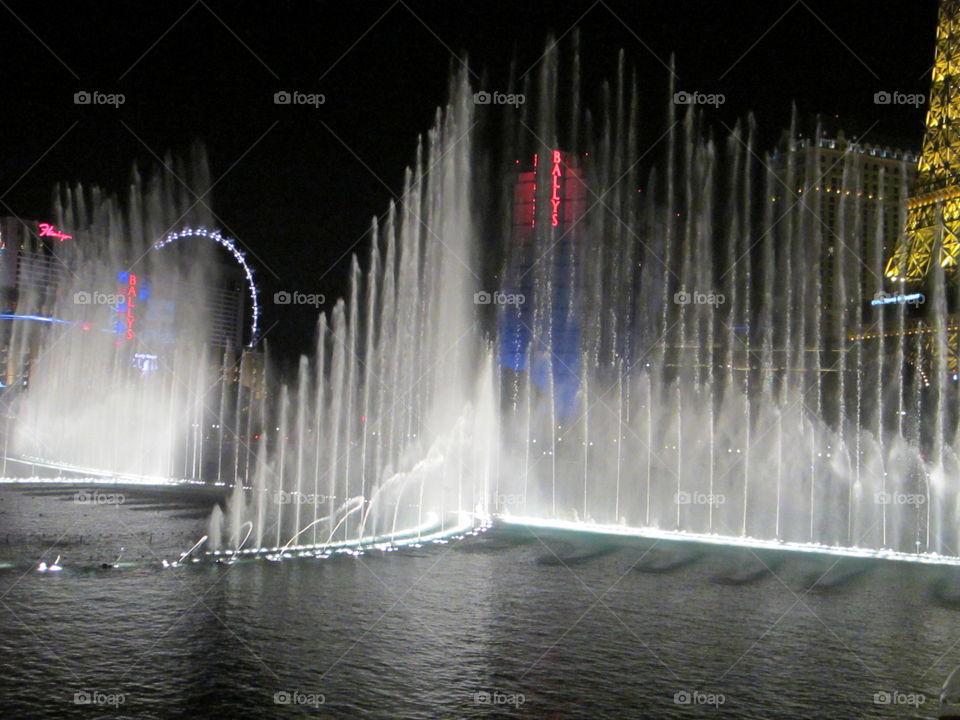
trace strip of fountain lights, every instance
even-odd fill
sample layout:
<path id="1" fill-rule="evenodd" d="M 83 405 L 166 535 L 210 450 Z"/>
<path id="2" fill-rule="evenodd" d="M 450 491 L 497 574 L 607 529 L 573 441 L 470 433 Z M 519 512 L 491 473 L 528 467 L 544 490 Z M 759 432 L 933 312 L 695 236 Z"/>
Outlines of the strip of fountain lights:
<path id="1" fill-rule="evenodd" d="M 205 552 L 204 555 L 217 561 L 235 561 L 242 558 L 262 558 L 276 560 L 303 558 L 326 558 L 336 554 L 361 555 L 367 551 L 391 552 L 403 547 L 417 548 L 427 544 L 447 544 L 451 540 L 457 540 L 484 532 L 493 524 L 490 517 L 460 511 L 456 526 L 443 527 L 438 519 L 433 519 L 417 527 L 391 533 L 333 542 L 289 546 L 285 549 L 279 546 Z M 200 561 L 196 557 L 193 562 Z"/>
<path id="2" fill-rule="evenodd" d="M 160 479 L 121 476 L 111 477 L 82 476 L 70 477 L 61 475 L 54 477 L 41 477 L 37 476 L 25 477 L 0 477 L 0 485 L 41 485 L 45 484 L 56 485 L 76 485 L 129 486 L 133 485 L 148 487 L 169 487 L 191 485 L 209 487 L 213 486 L 198 480 Z"/>
<path id="3" fill-rule="evenodd" d="M 202 486 L 225 486 L 224 483 L 207 483 L 200 480 L 193 480 L 146 475 L 120 473 L 96 468 L 86 467 L 51 461 L 31 456 L 6 456 L 3 461 L 21 465 L 52 470 L 58 473 L 55 477 L 40 477 L 35 475 L 28 477 L 0 477 L 0 484 L 90 484 L 113 485 L 168 486 L 197 485 Z M 66 476 L 62 473 L 77 473 L 75 477 Z"/>
<path id="4" fill-rule="evenodd" d="M 205 536 L 173 562 L 163 559 L 160 564 L 163 569 L 174 569 L 197 564 L 230 564 L 267 559 L 278 560 L 309 558 L 326 559 L 336 555 L 359 557 L 373 551 L 392 552 L 405 547 L 418 548 L 428 544 L 441 545 L 485 532 L 491 525 L 492 520 L 488 517 L 478 523 L 474 518 L 453 528 L 436 530 L 437 526 L 431 522 L 430 527 L 434 532 L 423 532 L 424 528 L 414 528 L 406 531 L 348 541 L 343 541 L 313 546 L 297 546 L 314 549 L 310 551 L 286 552 L 282 555 L 277 555 L 278 548 L 249 549 L 239 551 L 222 551 L 206 552 L 198 557 L 193 552 L 206 540 Z M 66 564 L 60 565 L 58 555 L 55 572 L 64 568 L 86 572 L 157 566 L 157 562 L 119 562 L 119 557 L 115 562 L 95 565 L 74 566 Z M 0 570 L 22 569 L 23 564 L 0 561 Z M 42 562 L 32 567 L 39 572 L 48 572 L 54 568 Z M 470 516 L 467 512 L 461 516 Z"/>
<path id="5" fill-rule="evenodd" d="M 911 553 L 886 549 L 860 548 L 764 539 L 758 538 L 635 527 L 620 525 L 580 522 L 501 514 L 493 517 L 494 525 L 499 524 L 516 527 L 525 527 L 576 532 L 587 534 L 697 543 L 731 547 L 825 555 L 852 558 L 886 560 L 934 565 L 960 566 L 960 557 L 940 555 L 936 553 Z"/>

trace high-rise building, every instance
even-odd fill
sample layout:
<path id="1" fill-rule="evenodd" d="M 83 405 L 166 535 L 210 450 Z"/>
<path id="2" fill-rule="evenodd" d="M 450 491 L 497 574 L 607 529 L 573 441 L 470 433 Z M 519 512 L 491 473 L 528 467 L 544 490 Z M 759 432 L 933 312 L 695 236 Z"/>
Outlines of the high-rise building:
<path id="1" fill-rule="evenodd" d="M 576 298 L 582 270 L 579 262 L 585 230 L 581 222 L 586 211 L 587 175 L 580 158 L 560 150 L 533 155 L 528 166 L 519 170 L 514 180 L 512 237 L 501 296 L 491 295 L 489 301 L 499 304 L 500 363 L 505 372 L 526 373 L 529 380 L 545 392 L 551 384 L 559 417 L 573 412 L 579 381 L 581 332 L 579 311 L 573 307 Z"/>
<path id="2" fill-rule="evenodd" d="M 867 263 L 867 243 L 875 240 L 878 232 L 882 234 L 883 257 L 887 257 L 896 245 L 902 226 L 901 214 L 904 200 L 917 175 L 918 153 L 890 144 L 850 137 L 836 123 L 818 116 L 812 120 L 810 133 L 791 138 L 786 133 L 774 156 L 776 174 L 780 183 L 770 201 L 782 204 L 791 191 L 821 225 L 823 241 L 820 261 L 822 296 L 827 304 L 832 303 L 836 255 L 840 252 L 849 253 L 852 261 L 864 272 L 863 286 L 880 288 Z M 847 212 L 844 230 L 838 226 L 842 201 Z"/>

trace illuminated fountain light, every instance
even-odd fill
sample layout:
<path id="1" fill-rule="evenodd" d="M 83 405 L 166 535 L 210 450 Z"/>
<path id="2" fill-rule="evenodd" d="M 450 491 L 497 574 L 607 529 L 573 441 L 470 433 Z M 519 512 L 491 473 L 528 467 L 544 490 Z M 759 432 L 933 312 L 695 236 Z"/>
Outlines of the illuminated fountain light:
<path id="1" fill-rule="evenodd" d="M 817 554 L 851 558 L 889 560 L 922 564 L 960 566 L 960 557 L 931 553 L 910 553 L 887 549 L 863 548 L 747 537 L 645 528 L 574 521 L 557 520 L 511 515 L 498 515 L 494 522 L 509 526 L 537 528 L 575 533 L 698 543 L 728 547 L 739 547 L 757 550 L 776 550 L 796 553 Z"/>
<path id="2" fill-rule="evenodd" d="M 60 564 L 60 555 L 58 555 L 54 561 L 49 565 L 42 561 L 38 564 L 37 569 L 38 572 L 58 572 L 62 570 L 62 566 Z"/>
<path id="3" fill-rule="evenodd" d="M 7 457 L 6 462 L 58 471 L 55 477 L 42 477 L 34 475 L 27 477 L 0 477 L 0 484 L 68 484 L 73 483 L 96 484 L 128 484 L 148 486 L 209 485 L 199 480 L 183 479 L 152 475 L 143 475 L 110 471 L 104 469 L 81 466 L 29 456 Z M 77 473 L 74 477 L 63 475 L 64 472 Z"/>
<path id="4" fill-rule="evenodd" d="M 118 569 L 121 567 L 120 560 L 126 548 L 121 547 L 115 559 L 112 563 L 106 563 L 108 562 L 101 563 L 101 569 Z"/>
<path id="5" fill-rule="evenodd" d="M 492 525 L 489 517 L 460 511 L 456 523 L 444 527 L 439 518 L 431 517 L 421 525 L 396 532 L 317 544 L 293 545 L 286 547 L 247 548 L 240 551 L 224 550 L 210 551 L 204 554 L 213 558 L 235 557 L 239 556 L 260 557 L 274 561 L 306 557 L 325 559 L 337 554 L 344 554 L 359 558 L 364 552 L 375 551 L 390 552 L 403 547 L 417 548 L 429 543 L 444 544 L 453 539 L 486 531 Z"/>
<path id="6" fill-rule="evenodd" d="M 190 558 L 191 555 L 202 545 L 207 541 L 208 536 L 204 535 L 189 549 L 181 554 L 178 559 L 172 562 L 168 562 L 165 558 L 160 561 L 163 568 L 173 568 L 181 566 L 189 557 L 193 563 L 194 562 L 198 562 L 199 558 Z"/>
<path id="7" fill-rule="evenodd" d="M 145 478 L 138 476 L 127 477 L 119 476 L 72 476 L 42 477 L 38 476 L 22 477 L 0 477 L 0 485 L 41 485 L 45 484 L 58 485 L 134 485 L 148 487 L 173 487 L 190 485 L 206 487 L 210 484 L 197 480 L 189 480 L 154 478 Z"/>

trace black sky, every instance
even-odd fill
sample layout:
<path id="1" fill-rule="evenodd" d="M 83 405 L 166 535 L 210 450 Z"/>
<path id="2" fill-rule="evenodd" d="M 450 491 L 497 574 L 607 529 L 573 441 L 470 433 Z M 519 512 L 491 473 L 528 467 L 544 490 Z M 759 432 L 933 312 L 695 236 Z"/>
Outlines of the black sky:
<path id="1" fill-rule="evenodd" d="M 936 0 L 805 0 L 712 2 L 704 0 L 462 2 L 458 1 L 346 2 L 30 2 L 2 5 L 3 90 L 0 177 L 0 213 L 36 219 L 49 216 L 54 183 L 80 181 L 122 192 L 134 163 L 147 170 L 168 152 L 185 153 L 194 139 L 207 144 L 215 186 L 212 203 L 224 230 L 238 238 L 260 261 L 258 272 L 266 293 L 278 287 L 333 294 L 342 290 L 346 259 L 338 259 L 363 236 L 373 215 L 382 213 L 413 157 L 417 134 L 429 129 L 436 106 L 444 102 L 449 68 L 464 56 L 490 89 L 505 88 L 511 57 L 521 69 L 536 64 L 549 34 L 566 35 L 574 25 L 580 29 L 586 85 L 595 87 L 611 76 L 620 47 L 638 73 L 647 125 L 661 124 L 667 97 L 665 61 L 675 52 L 680 88 L 725 94 L 715 120 L 729 124 L 753 110 L 768 144 L 787 122 L 793 100 L 802 112 L 836 114 L 848 125 L 919 148 L 925 109 L 874 105 L 877 90 L 927 93 L 936 21 Z M 274 105 L 273 93 L 284 89 L 324 93 L 327 102 L 320 109 Z M 119 109 L 74 105 L 77 90 L 124 93 L 127 102 Z M 306 332 L 306 311 L 273 332 L 287 343 Z"/>

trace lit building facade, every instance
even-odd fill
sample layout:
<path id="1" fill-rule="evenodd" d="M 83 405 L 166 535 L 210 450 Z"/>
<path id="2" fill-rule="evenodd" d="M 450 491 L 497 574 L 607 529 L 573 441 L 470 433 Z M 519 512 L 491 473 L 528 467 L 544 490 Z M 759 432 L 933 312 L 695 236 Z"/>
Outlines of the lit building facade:
<path id="1" fill-rule="evenodd" d="M 578 156 L 559 150 L 551 150 L 546 153 L 533 155 L 527 167 L 519 170 L 514 180 L 511 239 L 503 293 L 505 301 L 498 309 L 501 366 L 506 374 L 524 375 L 543 392 L 548 392 L 551 385 L 558 418 L 574 413 L 580 380 L 581 350 L 581 317 L 575 303 L 581 279 L 581 260 L 585 231 L 581 221 L 586 210 L 587 182 L 586 171 Z"/>
<path id="2" fill-rule="evenodd" d="M 868 244 L 876 241 L 878 230 L 881 235 L 883 258 L 888 257 L 895 247 L 901 232 L 903 202 L 917 176 L 918 154 L 911 150 L 849 138 L 842 129 L 828 127 L 818 116 L 816 123 L 820 129 L 807 136 L 792 138 L 785 136 L 774 156 L 776 174 L 779 182 L 771 201 L 782 204 L 787 197 L 788 187 L 813 215 L 821 230 L 820 280 L 824 302 L 829 306 L 834 302 L 835 262 L 838 252 L 846 252 L 863 274 L 863 286 L 881 289 L 870 268 L 861 260 L 869 257 Z M 841 205 L 845 211 L 844 228 L 840 227 Z M 863 298 L 850 298 L 859 303 Z"/>

